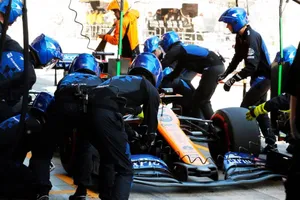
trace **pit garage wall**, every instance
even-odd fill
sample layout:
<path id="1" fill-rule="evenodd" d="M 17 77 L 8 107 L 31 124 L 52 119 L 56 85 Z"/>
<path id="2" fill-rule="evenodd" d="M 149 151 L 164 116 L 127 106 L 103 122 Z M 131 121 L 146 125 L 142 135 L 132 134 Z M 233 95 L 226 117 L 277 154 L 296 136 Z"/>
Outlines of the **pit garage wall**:
<path id="1" fill-rule="evenodd" d="M 139 19 L 139 35 L 141 45 L 149 35 L 145 21 L 146 16 L 149 11 L 155 12 L 159 7 L 165 7 L 180 8 L 183 3 L 198 3 L 198 14 L 202 13 L 203 17 L 198 17 L 202 20 L 204 24 L 215 24 L 210 26 L 206 26 L 202 29 L 196 29 L 204 37 L 204 41 L 185 41 L 188 42 L 193 42 L 207 47 L 213 50 L 218 50 L 227 57 L 231 57 L 232 51 L 231 47 L 234 43 L 234 35 L 230 34 L 226 28 L 225 24 L 217 22 L 219 16 L 230 6 L 234 6 L 235 0 L 155 0 L 129 0 L 133 9 L 138 9 L 141 15 Z M 92 52 L 87 48 L 88 40 L 79 35 L 81 27 L 74 22 L 75 13 L 68 9 L 69 0 L 38 0 L 27 0 L 29 27 L 29 40 L 31 41 L 40 34 L 44 33 L 58 40 L 62 47 L 64 52 Z M 278 12 L 279 0 L 248 0 L 250 15 L 250 21 L 252 26 L 261 33 L 266 43 L 271 55 L 272 60 L 279 49 L 278 16 Z M 283 25 L 284 29 L 283 36 L 284 47 L 292 44 L 296 46 L 300 38 L 300 27 L 296 22 L 300 18 L 299 5 L 291 1 L 286 5 L 283 15 Z M 78 12 L 78 21 L 84 23 L 86 11 L 92 8 L 89 3 L 83 3 L 78 0 L 72 0 L 71 7 Z M 15 24 L 9 28 L 8 34 L 23 44 L 22 29 L 22 20 L 20 17 Z M 95 48 L 99 42 L 99 40 L 92 39 L 89 45 L 90 48 Z M 246 8 L 247 0 L 239 0 L 239 5 Z M 108 46 L 108 51 L 116 51 L 116 46 Z M 204 28 L 210 27 L 209 31 Z M 105 0 L 106 3 L 110 0 Z"/>

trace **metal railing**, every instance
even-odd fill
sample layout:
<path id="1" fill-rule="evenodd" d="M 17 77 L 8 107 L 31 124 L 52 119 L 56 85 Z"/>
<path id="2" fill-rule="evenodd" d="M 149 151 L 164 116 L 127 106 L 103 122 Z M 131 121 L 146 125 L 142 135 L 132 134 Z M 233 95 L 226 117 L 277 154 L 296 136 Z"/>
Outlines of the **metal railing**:
<path id="1" fill-rule="evenodd" d="M 91 39 L 97 39 L 97 36 L 100 34 L 106 34 L 111 28 L 112 27 L 107 24 L 95 25 L 92 25 L 86 24 L 85 23 L 84 28 L 83 34 L 87 36 Z"/>

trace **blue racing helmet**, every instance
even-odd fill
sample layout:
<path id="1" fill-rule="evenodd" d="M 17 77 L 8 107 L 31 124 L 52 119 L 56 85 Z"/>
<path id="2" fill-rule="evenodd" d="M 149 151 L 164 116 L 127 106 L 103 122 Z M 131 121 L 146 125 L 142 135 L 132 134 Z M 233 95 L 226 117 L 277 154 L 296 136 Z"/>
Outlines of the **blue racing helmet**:
<path id="1" fill-rule="evenodd" d="M 174 31 L 170 31 L 165 33 L 162 35 L 162 38 L 159 44 L 160 44 L 160 45 L 163 49 L 165 53 L 168 51 L 172 44 L 176 43 L 176 42 L 180 41 L 180 38 L 178 34 Z"/>
<path id="2" fill-rule="evenodd" d="M 233 33 L 236 33 L 242 28 L 249 23 L 248 17 L 246 12 L 245 9 L 237 7 L 227 9 L 220 17 L 218 20 L 231 25 L 233 30 Z"/>
<path id="3" fill-rule="evenodd" d="M 173 71 L 173 68 L 169 67 L 166 67 L 163 71 L 163 77 L 167 76 L 169 74 Z"/>
<path id="4" fill-rule="evenodd" d="M 9 52 L 3 52 L 1 61 L 0 70 L 0 79 L 11 79 L 14 75 L 18 73 L 23 72 L 24 68 L 24 58 L 22 53 L 11 51 L 7 51 Z"/>
<path id="5" fill-rule="evenodd" d="M 32 109 L 35 109 L 41 111 L 43 113 L 45 113 L 47 109 L 50 104 L 54 99 L 54 95 L 53 97 L 51 94 L 44 92 L 42 92 L 38 94 L 34 100 L 32 104 Z"/>
<path id="6" fill-rule="evenodd" d="M 154 86 L 158 88 L 161 82 L 163 77 L 161 64 L 157 57 L 153 54 L 148 52 L 144 52 L 144 53 L 139 54 L 133 61 L 131 65 L 131 69 L 128 74 L 131 75 L 141 75 L 151 82 Z"/>
<path id="7" fill-rule="evenodd" d="M 31 50 L 37 58 L 38 62 L 37 64 L 45 67 L 50 68 L 54 67 L 58 61 L 63 59 L 63 55 L 62 50 L 58 42 L 55 40 L 43 34 L 42 34 L 36 38 L 31 44 L 30 46 Z"/>
<path id="8" fill-rule="evenodd" d="M 23 4 L 21 0 L 12 0 L 11 5 L 11 9 L 9 14 L 8 23 L 9 24 L 13 24 L 18 17 L 22 15 Z M 2 0 L 0 4 L 0 12 L 4 14 L 5 14 L 7 8 L 9 3 L 9 0 Z"/>
<path id="9" fill-rule="evenodd" d="M 70 67 L 69 72 L 69 73 L 78 72 L 84 72 L 99 76 L 100 76 L 100 72 L 99 65 L 94 56 L 90 54 L 86 53 L 81 53 L 83 54 L 79 54 L 73 61 Z"/>
<path id="10" fill-rule="evenodd" d="M 155 51 L 155 50 L 159 48 L 159 44 L 160 40 L 158 36 L 153 36 L 149 38 L 145 41 L 144 46 L 144 52 L 148 52 L 151 53 Z"/>
<path id="11" fill-rule="evenodd" d="M 283 49 L 283 58 L 282 62 L 289 63 L 290 65 L 292 64 L 296 54 L 297 49 L 292 45 L 289 46 Z M 279 62 L 280 60 L 280 52 L 277 52 L 275 59 L 275 62 Z"/>

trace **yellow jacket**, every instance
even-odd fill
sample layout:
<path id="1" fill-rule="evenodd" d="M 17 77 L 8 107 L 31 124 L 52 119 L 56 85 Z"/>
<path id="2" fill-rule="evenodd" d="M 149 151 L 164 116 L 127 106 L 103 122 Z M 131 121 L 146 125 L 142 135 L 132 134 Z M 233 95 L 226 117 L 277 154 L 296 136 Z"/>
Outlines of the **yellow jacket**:
<path id="1" fill-rule="evenodd" d="M 87 22 L 89 25 L 93 25 L 93 15 L 94 14 L 91 13 L 87 14 L 86 18 Z"/>
<path id="2" fill-rule="evenodd" d="M 130 45 L 130 49 L 133 50 L 137 47 L 139 43 L 138 36 L 138 23 L 137 19 L 139 18 L 139 13 L 137 10 L 133 10 L 133 9 L 126 12 L 123 18 L 122 31 L 122 38 L 124 38 L 128 26 L 129 26 L 128 30 L 127 35 Z M 116 23 L 116 27 L 113 35 L 105 35 L 104 40 L 114 45 L 118 45 L 119 39 L 119 35 L 120 29 L 119 24 L 119 20 L 117 20 Z"/>
<path id="3" fill-rule="evenodd" d="M 96 18 L 96 23 L 99 24 L 103 24 L 104 20 L 103 19 L 103 14 L 99 13 Z"/>

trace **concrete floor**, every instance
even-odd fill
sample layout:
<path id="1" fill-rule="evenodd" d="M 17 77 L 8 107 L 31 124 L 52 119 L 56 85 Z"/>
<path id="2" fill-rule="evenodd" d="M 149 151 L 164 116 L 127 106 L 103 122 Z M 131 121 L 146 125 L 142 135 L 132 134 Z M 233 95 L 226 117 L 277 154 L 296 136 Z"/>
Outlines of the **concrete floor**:
<path id="1" fill-rule="evenodd" d="M 143 199 L 147 200 L 156 199 L 166 200 L 171 199 L 178 199 L 191 200 L 195 199 L 199 200 L 225 200 L 235 199 L 252 200 L 281 200 L 285 199 L 285 195 L 283 186 L 282 181 L 278 180 L 269 180 L 257 184 L 221 187 L 192 189 L 174 188 L 166 188 L 152 187 L 134 184 L 131 192 L 130 199 Z M 53 160 L 55 166 L 55 170 L 51 172 L 51 181 L 53 185 L 52 191 L 50 193 L 50 199 L 57 200 L 68 199 L 69 195 L 74 194 L 76 187 L 73 183 L 72 178 L 67 175 L 62 166 L 58 157 L 56 156 Z M 88 193 L 88 199 L 97 199 L 99 194 L 95 191 L 89 190 Z M 210 154 L 203 148 L 199 149 L 205 154 L 208 155 Z M 24 163 L 28 163 L 29 156 Z M 220 172 L 220 178 L 222 175 Z"/>

